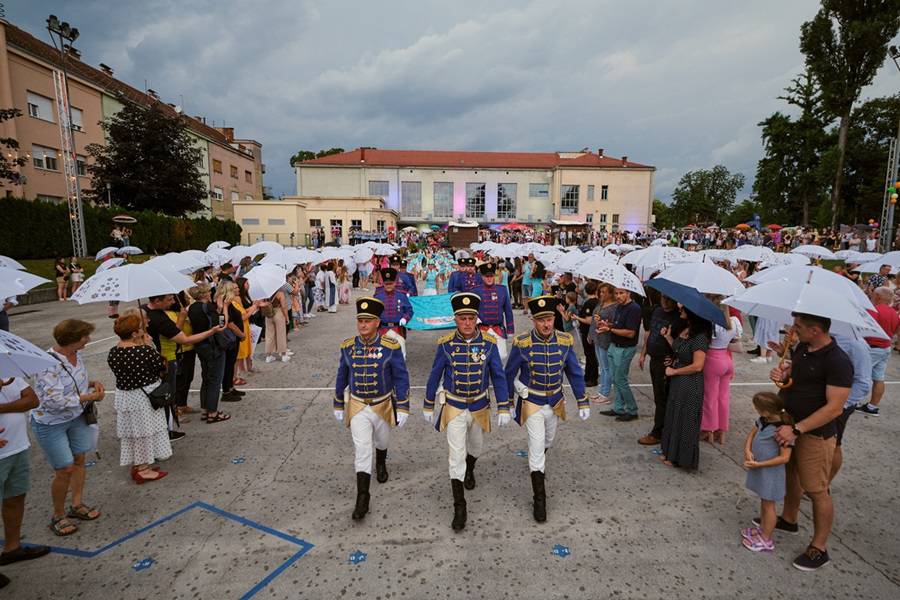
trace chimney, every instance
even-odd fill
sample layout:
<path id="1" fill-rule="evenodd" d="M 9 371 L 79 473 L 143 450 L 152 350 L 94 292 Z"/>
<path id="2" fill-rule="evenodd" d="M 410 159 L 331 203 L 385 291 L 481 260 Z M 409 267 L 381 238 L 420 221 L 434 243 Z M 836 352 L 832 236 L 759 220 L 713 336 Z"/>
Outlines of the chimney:
<path id="1" fill-rule="evenodd" d="M 104 63 L 100 63 L 99 66 L 102 72 L 111 77 L 112 77 L 114 73 L 112 68 Z"/>
<path id="2" fill-rule="evenodd" d="M 628 158 L 627 156 L 623 156 L 622 159 L 622 165 L 623 167 L 627 166 Z"/>
<path id="3" fill-rule="evenodd" d="M 367 148 L 366 147 L 362 147 L 360 148 L 361 154 L 360 162 L 365 163 L 366 161 L 366 152 Z"/>
<path id="4" fill-rule="evenodd" d="M 231 143 L 234 139 L 234 127 L 215 127 L 225 137 L 227 142 Z"/>
<path id="5" fill-rule="evenodd" d="M 601 158 L 605 157 L 604 156 L 604 150 L 603 148 L 599 148 L 598 151 L 598 156 Z"/>

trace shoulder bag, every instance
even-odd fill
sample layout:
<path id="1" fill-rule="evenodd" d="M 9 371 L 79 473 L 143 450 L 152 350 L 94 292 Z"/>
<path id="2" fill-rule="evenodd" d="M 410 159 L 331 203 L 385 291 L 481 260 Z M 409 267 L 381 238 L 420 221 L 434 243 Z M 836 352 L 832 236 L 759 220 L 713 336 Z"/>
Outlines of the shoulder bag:
<path id="1" fill-rule="evenodd" d="M 166 380 L 162 380 L 158 386 L 148 393 L 142 386 L 140 389 L 146 395 L 153 409 L 156 410 L 174 405 L 174 395 L 170 391 L 168 383 Z"/>

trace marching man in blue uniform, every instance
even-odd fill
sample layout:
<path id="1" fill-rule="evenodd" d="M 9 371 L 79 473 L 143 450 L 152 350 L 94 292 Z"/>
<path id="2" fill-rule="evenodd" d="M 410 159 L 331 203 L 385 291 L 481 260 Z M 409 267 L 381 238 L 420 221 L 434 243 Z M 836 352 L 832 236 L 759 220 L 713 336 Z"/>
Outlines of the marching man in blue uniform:
<path id="1" fill-rule="evenodd" d="M 505 360 L 507 356 L 507 350 L 506 339 L 508 335 L 514 335 L 514 317 L 508 292 L 505 286 L 495 284 L 496 266 L 492 263 L 483 263 L 480 268 L 482 284 L 472 291 L 478 294 L 481 300 L 478 314 L 481 330 L 490 334 L 496 339 L 501 360 Z"/>
<path id="2" fill-rule="evenodd" d="M 431 373 L 427 382 L 423 416 L 439 431 L 446 430 L 449 449 L 449 471 L 454 502 L 454 515 L 451 526 L 456 532 L 464 529 L 467 517 L 464 487 L 471 490 L 475 487 L 474 466 L 483 446 L 483 432 L 490 432 L 490 402 L 489 383 L 493 387 L 498 409 L 497 425 L 503 427 L 510 421 L 507 381 L 494 338 L 478 329 L 476 322 L 480 300 L 477 294 L 463 292 L 451 296 L 457 330 L 440 338 Z M 435 416 L 436 399 L 439 405 Z"/>
<path id="3" fill-rule="evenodd" d="M 352 518 L 360 521 L 368 512 L 373 450 L 375 455 L 377 482 L 384 483 L 388 478 L 386 460 L 391 427 L 404 425 L 409 415 L 409 378 L 405 362 L 398 343 L 379 334 L 378 325 L 385 306 L 373 297 L 363 297 L 356 300 L 358 336 L 344 340 L 341 344 L 339 366 L 335 383 L 334 416 L 340 422 L 344 422 L 350 428 L 355 450 L 355 467 L 357 483 L 357 496 Z"/>
<path id="4" fill-rule="evenodd" d="M 476 262 L 474 258 L 459 258 L 458 263 L 459 269 L 451 274 L 448 283 L 448 293 L 466 292 L 470 292 L 482 284 L 482 280 L 479 274 L 475 273 L 475 266 Z"/>
<path id="5" fill-rule="evenodd" d="M 376 290 L 374 297 L 382 303 L 384 308 L 380 321 L 379 334 L 396 339 L 400 345 L 405 358 L 405 350 L 406 324 L 412 319 L 413 309 L 409 301 L 407 294 L 397 289 L 398 271 L 392 268 L 388 268 L 381 271 L 383 286 Z"/>
<path id="6" fill-rule="evenodd" d="M 410 297 L 418 295 L 416 282 L 413 274 L 407 272 L 407 261 L 396 257 L 391 260 L 391 267 L 397 270 L 397 278 L 396 289 L 405 293 Z"/>
<path id="7" fill-rule="evenodd" d="M 584 374 L 576 356 L 573 335 L 553 329 L 558 300 L 552 296 L 539 296 L 528 301 L 534 325 L 533 330 L 515 337 L 505 371 L 510 394 L 518 396 L 514 413 L 517 423 L 525 427 L 528 434 L 528 457 L 533 493 L 533 516 L 537 522 L 546 522 L 546 496 L 544 483 L 545 453 L 553 444 L 556 437 L 558 421 L 566 418 L 563 390 L 563 372 L 568 379 L 576 399 L 580 418 L 585 421 L 590 415 L 589 402 L 585 395 Z"/>

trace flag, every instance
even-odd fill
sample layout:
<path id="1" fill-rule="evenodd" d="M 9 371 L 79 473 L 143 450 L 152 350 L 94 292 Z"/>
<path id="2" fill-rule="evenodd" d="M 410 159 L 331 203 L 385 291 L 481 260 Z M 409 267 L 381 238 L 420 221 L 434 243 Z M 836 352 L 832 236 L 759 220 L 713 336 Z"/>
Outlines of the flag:
<path id="1" fill-rule="evenodd" d="M 427 296 L 415 296 L 408 298 L 413 308 L 413 319 L 405 326 L 411 330 L 426 330 L 451 329 L 456 327 L 450 300 L 451 294 Z"/>

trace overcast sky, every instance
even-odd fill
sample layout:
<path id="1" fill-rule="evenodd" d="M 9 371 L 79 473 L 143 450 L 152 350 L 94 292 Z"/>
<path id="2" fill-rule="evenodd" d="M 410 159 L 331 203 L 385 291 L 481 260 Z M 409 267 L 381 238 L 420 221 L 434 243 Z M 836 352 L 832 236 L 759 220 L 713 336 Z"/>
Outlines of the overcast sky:
<path id="1" fill-rule="evenodd" d="M 82 0 L 76 1 L 4 0 L 7 19 L 46 41 L 45 18 L 52 12 L 80 29 L 77 44 L 86 63 L 112 65 L 118 78 L 142 90 L 145 82 L 166 101 L 184 105 L 186 112 L 235 128 L 236 135 L 261 141 L 267 170 L 265 181 L 276 195 L 296 193 L 289 157 L 298 149 L 370 146 L 391 148 L 543 151 L 604 148 L 606 153 L 657 166 L 656 195 L 667 199 L 683 173 L 721 163 L 748 176 L 748 193 L 761 149 L 758 122 L 785 104 L 775 99 L 804 66 L 798 43 L 800 24 L 815 15 L 817 0 L 756 0 L 752 2 L 616 0 L 534 1 L 488 0 L 445 2 L 426 0 L 339 1 L 297 0 Z M 887 63 L 864 96 L 887 95 L 900 88 L 900 73 Z"/>

